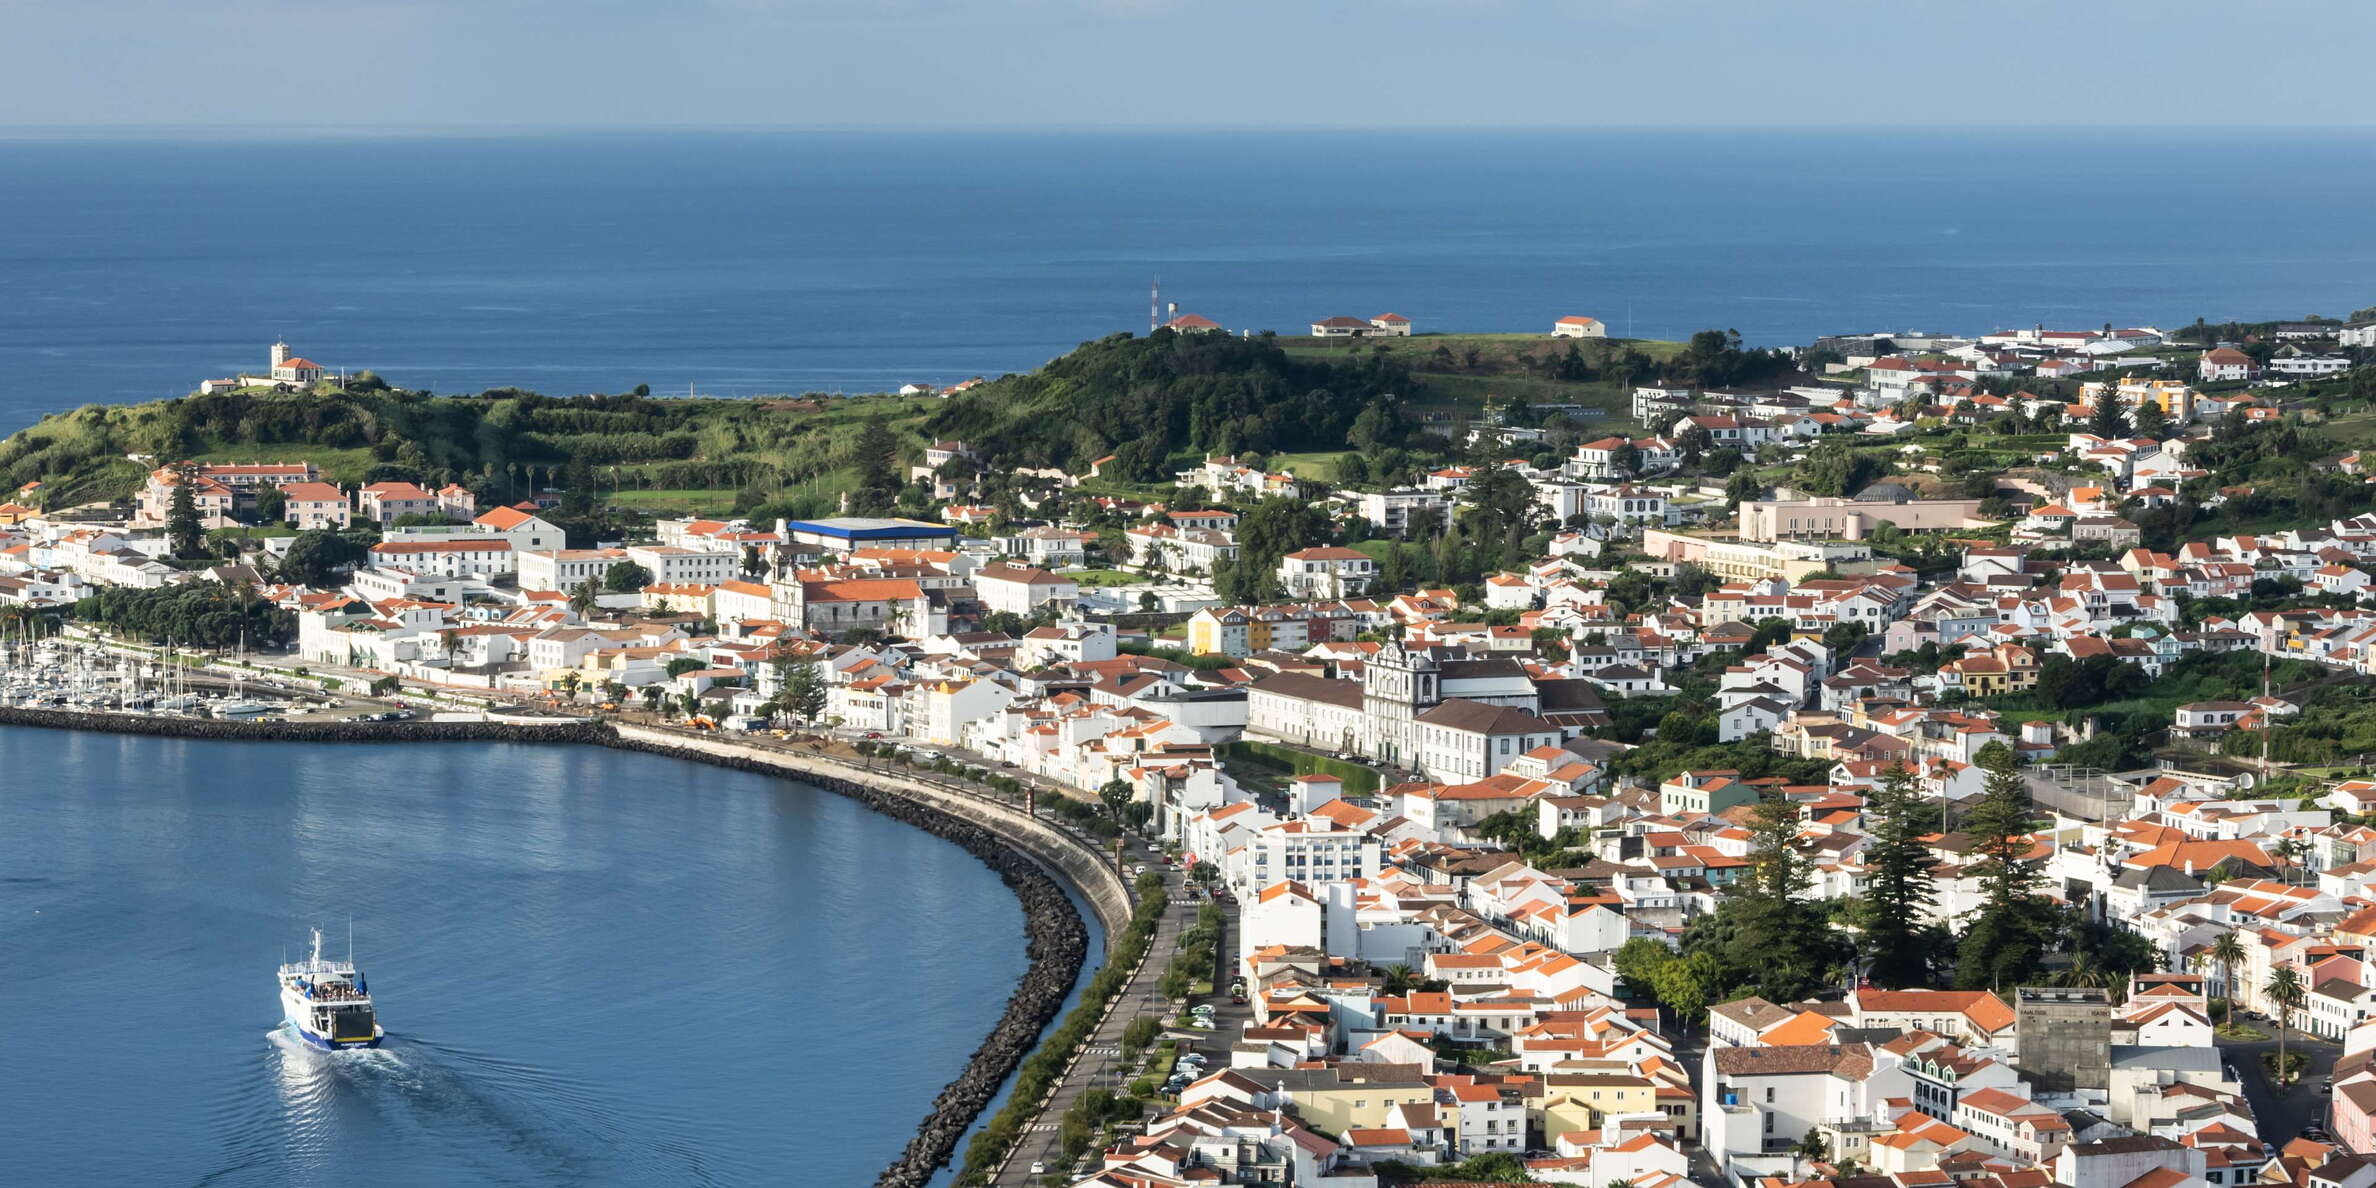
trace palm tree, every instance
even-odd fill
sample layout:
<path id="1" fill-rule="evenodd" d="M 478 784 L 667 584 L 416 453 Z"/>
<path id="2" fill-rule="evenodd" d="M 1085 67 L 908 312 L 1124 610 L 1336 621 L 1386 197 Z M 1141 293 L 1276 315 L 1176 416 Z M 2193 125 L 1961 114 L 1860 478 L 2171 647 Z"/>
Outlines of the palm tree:
<path id="1" fill-rule="evenodd" d="M 1397 995 L 1408 993 L 1416 979 L 1415 971 L 1408 964 L 1396 963 L 1387 967 L 1384 973 L 1383 991 L 1388 994 Z"/>
<path id="2" fill-rule="evenodd" d="M 565 699 L 574 703 L 581 684 L 581 678 L 578 672 L 574 670 L 564 672 L 560 682 Z"/>
<path id="3" fill-rule="evenodd" d="M 2221 988 L 2228 1001 L 2228 1014 L 2232 1019 L 2239 996 L 2235 976 L 2236 967 L 2246 960 L 2247 954 L 2236 932 L 2230 929 L 2215 939 L 2203 954 L 2203 958 L 2219 968 L 2221 975 Z"/>
<path id="4" fill-rule="evenodd" d="M 2301 838 L 2290 834 L 2275 844 L 2274 851 L 2281 867 L 2280 880 L 2291 884 L 2295 881 L 2293 875 L 2299 868 L 2299 862 L 2311 849 L 2309 843 Z"/>
<path id="5" fill-rule="evenodd" d="M 2287 1053 L 2287 1037 L 2293 1012 L 2304 1000 L 2306 996 L 2299 974 L 2290 967 L 2280 967 L 2273 973 L 2263 990 L 2275 1010 L 2278 1029 L 2278 1047 L 2277 1078 L 2281 1083 L 2287 1079 L 2288 1068 Z"/>

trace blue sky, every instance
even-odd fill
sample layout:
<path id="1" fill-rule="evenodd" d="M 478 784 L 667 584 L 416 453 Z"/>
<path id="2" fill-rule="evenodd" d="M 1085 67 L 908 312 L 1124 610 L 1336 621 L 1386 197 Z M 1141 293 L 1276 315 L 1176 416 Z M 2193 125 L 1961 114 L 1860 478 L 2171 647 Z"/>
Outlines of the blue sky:
<path id="1" fill-rule="evenodd" d="M 0 125 L 298 127 L 735 126 L 1086 127 L 1802 125 L 2364 125 L 2368 11 L 2353 0 L 2278 0 L 2260 5 L 2172 0 L 854 0 L 0 0 Z M 1961 162 L 1943 145 L 1935 163 L 1989 174 L 2011 162 Z"/>

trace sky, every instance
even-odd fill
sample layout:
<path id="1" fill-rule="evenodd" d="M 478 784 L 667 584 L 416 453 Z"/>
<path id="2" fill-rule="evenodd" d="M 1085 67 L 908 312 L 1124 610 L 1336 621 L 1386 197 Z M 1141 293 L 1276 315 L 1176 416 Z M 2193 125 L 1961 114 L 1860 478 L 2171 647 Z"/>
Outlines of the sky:
<path id="1" fill-rule="evenodd" d="M 0 128 L 390 129 L 568 127 L 1148 128 L 2057 125 L 2364 125 L 2370 30 L 2361 0 L 1653 0 L 0 0 Z M 1986 174 L 2006 163 L 1965 162 Z"/>

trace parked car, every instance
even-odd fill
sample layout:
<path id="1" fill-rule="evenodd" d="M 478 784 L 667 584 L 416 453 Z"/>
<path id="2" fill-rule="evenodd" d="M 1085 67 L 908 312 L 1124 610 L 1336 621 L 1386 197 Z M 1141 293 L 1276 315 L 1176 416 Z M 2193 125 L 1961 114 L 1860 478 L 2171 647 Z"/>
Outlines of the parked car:
<path id="1" fill-rule="evenodd" d="M 1046 1165 L 1044 1161 L 1034 1161 L 1030 1166 L 1030 1174 L 1036 1176 L 1041 1175 L 1045 1175 L 1047 1171 Z"/>

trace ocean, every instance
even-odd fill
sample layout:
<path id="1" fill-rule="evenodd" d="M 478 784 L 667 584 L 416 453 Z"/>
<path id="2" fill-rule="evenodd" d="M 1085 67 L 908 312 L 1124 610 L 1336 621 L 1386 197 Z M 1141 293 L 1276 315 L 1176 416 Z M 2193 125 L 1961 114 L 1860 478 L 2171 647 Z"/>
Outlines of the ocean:
<path id="1" fill-rule="evenodd" d="M 718 1185 L 871 1183 L 997 1020 L 1026 965 L 1020 908 L 992 872 L 958 847 L 806 785 L 651 756 L 564 745 L 210 743 L 0 727 L 0 1134 L 7 1135 L 2 1181 L 26 1184 Z M 274 972 L 317 925 L 342 956 L 351 917 L 355 948 L 390 1036 L 381 1050 L 327 1054 L 303 1047 L 281 1028 Z"/>
<path id="2" fill-rule="evenodd" d="M 1755 345 L 1799 343 L 1832 332 L 2337 316 L 2376 301 L 2376 232 L 2361 207 L 2376 187 L 2376 130 L 1950 130 L 1009 133 L 760 132 L 0 141 L 0 433 L 62 408 L 179 396 L 205 378 L 261 368 L 276 337 L 333 370 L 374 369 L 394 384 L 449 393 L 512 385 L 557 394 L 650 388 L 712 395 L 873 391 L 1030 369 L 1087 339 L 1146 328 L 1150 289 L 1229 328 L 1299 333 L 1320 316 L 1401 312 L 1423 331 L 1546 330 L 1557 316 L 1587 313 L 1640 337 L 1731 327 Z"/>

